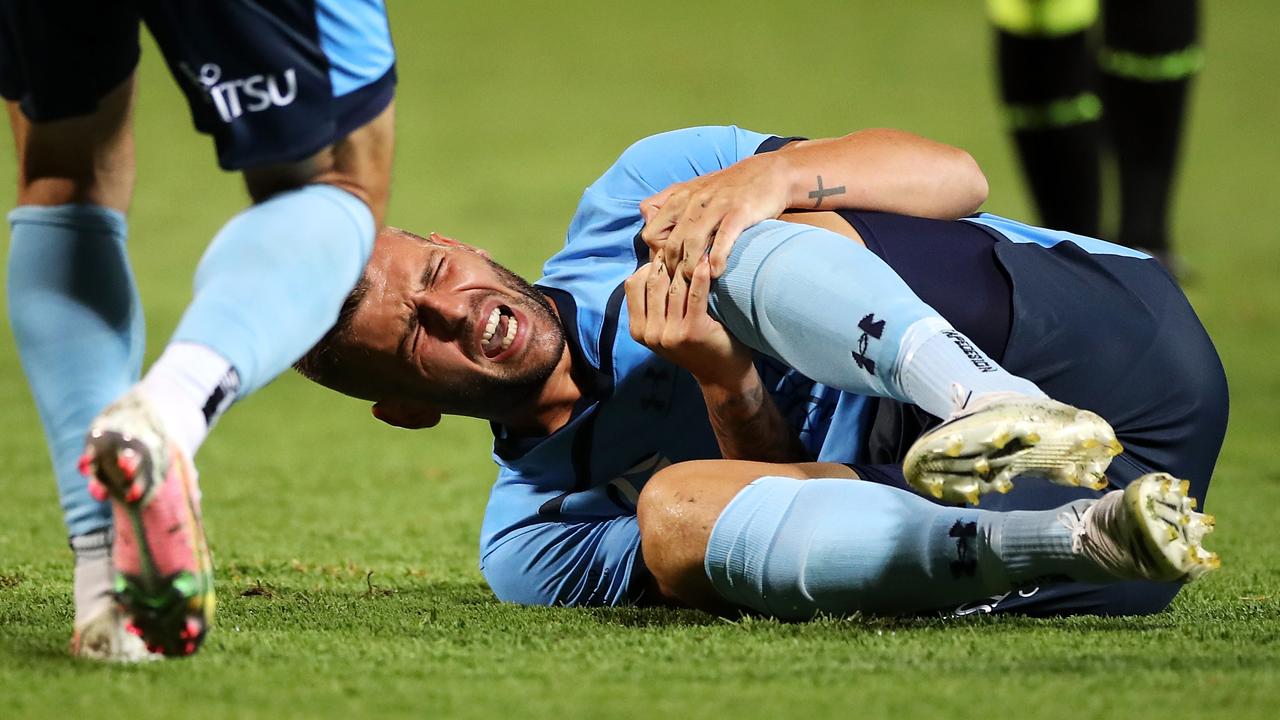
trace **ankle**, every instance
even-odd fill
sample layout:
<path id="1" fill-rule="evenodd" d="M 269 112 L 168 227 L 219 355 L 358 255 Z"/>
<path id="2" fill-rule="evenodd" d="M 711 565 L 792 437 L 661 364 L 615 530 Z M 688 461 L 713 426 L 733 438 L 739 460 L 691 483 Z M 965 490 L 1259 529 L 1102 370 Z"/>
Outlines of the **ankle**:
<path id="1" fill-rule="evenodd" d="M 235 399 L 239 388 L 239 375 L 226 359 L 207 347 L 193 343 L 177 342 L 170 345 L 152 367 L 137 387 L 166 433 L 188 457 L 192 458 L 219 417 Z"/>

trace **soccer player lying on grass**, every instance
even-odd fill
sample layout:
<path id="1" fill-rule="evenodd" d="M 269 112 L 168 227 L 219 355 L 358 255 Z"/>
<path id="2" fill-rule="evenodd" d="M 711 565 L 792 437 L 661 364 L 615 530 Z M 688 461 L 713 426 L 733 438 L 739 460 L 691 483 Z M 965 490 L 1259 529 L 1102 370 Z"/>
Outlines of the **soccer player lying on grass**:
<path id="1" fill-rule="evenodd" d="M 743 607 L 787 619 L 822 613 L 913 613 L 982 602 L 982 608 L 1035 613 L 1150 613 L 1165 608 L 1180 586 L 1218 562 L 1198 544 L 1212 523 L 1191 508 L 1204 497 L 1226 424 L 1226 388 L 1218 357 L 1186 300 L 1158 264 L 1140 253 L 1092 239 L 1033 228 L 987 214 L 962 220 L 912 218 L 883 210 L 954 218 L 973 211 L 985 198 L 986 181 L 966 153 L 902 133 L 874 130 L 826 141 L 791 141 L 729 127 L 686 129 L 641 140 L 585 191 L 563 249 L 547 261 L 541 281 L 530 286 L 474 248 L 442 237 L 385 231 L 337 326 L 298 365 L 303 374 L 341 392 L 374 401 L 375 417 L 403 428 L 431 427 L 447 412 L 491 419 L 500 470 L 481 531 L 481 569 L 498 598 L 521 603 L 587 605 L 664 601 L 721 611 Z M 1112 424 L 1129 450 L 1103 475 L 1118 447 Z M 922 433 L 924 415 L 951 420 Z M 701 250 L 719 227 L 710 257 Z M 651 263 L 648 242 L 662 251 Z"/>

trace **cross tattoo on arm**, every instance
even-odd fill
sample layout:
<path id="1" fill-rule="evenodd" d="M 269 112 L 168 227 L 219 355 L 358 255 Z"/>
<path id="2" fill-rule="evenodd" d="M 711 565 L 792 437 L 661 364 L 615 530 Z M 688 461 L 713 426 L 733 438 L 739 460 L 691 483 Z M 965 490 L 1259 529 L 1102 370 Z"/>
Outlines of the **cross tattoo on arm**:
<path id="1" fill-rule="evenodd" d="M 823 198 L 844 194 L 847 188 L 843 185 L 831 188 L 824 188 L 822 175 L 817 175 L 817 188 L 808 193 L 808 197 L 815 200 L 814 209 L 820 208 Z"/>

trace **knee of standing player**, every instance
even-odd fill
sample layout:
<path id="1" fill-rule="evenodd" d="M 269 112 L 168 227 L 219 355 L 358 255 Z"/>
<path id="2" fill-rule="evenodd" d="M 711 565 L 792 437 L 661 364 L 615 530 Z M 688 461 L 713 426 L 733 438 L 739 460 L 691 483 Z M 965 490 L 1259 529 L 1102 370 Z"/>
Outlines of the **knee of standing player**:
<path id="1" fill-rule="evenodd" d="M 1081 31 L 1093 25 L 1098 15 L 1098 0 L 987 0 L 986 5 L 989 20 L 1000 30 L 1019 36 L 1045 36 L 1050 37 L 1066 35 Z"/>
<path id="2" fill-rule="evenodd" d="M 382 225 L 389 193 L 394 141 L 394 102 L 376 117 L 335 143 L 322 149 L 312 156 L 299 161 L 245 169 L 244 176 L 247 189 L 254 202 L 259 203 L 276 195 L 311 184 L 328 184 L 350 193 L 368 206 L 373 214 L 377 227 Z"/>
<path id="3" fill-rule="evenodd" d="M 637 502 L 637 513 L 641 539 L 641 550 L 645 564 L 663 595 L 696 606 L 700 604 L 700 591 L 707 583 L 703 566 L 707 538 L 716 519 L 717 512 L 701 504 L 690 490 L 690 484 L 712 470 L 712 461 L 690 461 L 669 466 L 655 474 L 644 486 Z"/>
<path id="4" fill-rule="evenodd" d="M 134 81 L 131 75 L 99 100 L 97 109 L 86 115 L 33 124 L 14 103 L 10 109 L 10 118 L 22 165 L 19 175 L 18 205 L 54 206 L 72 203 L 99 205 L 127 213 L 135 179 L 134 148 L 131 120 Z"/>

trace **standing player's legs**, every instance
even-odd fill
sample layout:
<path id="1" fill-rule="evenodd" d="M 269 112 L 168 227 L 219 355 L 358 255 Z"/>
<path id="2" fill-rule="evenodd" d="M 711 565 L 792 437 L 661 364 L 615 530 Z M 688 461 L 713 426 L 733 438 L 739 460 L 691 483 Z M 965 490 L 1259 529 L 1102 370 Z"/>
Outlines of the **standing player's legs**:
<path id="1" fill-rule="evenodd" d="M 130 644 L 118 633 L 111 594 L 113 579 L 109 559 L 111 510 L 91 496 L 76 463 L 91 419 L 139 377 L 146 330 L 125 247 L 127 228 L 124 215 L 134 179 L 129 121 L 133 84 L 130 78 L 104 99 L 100 110 L 89 117 L 33 125 L 12 105 L 10 115 L 19 149 L 20 178 L 17 208 L 9 214 L 12 236 L 9 254 L 8 307 L 17 347 L 33 393 L 52 456 L 65 521 L 76 558 L 75 591 L 76 636 L 72 652 L 110 658 Z"/>
<path id="2" fill-rule="evenodd" d="M 1203 64 L 1203 53 L 1198 43 L 1198 0 L 1112 0 L 1104 3 L 1104 37 L 1099 62 L 1102 73 L 1102 90 L 1107 113 L 1104 123 L 1118 162 L 1121 187 L 1121 222 L 1118 242 L 1153 253 L 1176 272 L 1178 263 L 1171 261 L 1169 206 L 1191 80 Z"/>
<path id="3" fill-rule="evenodd" d="M 213 4 L 188 0 L 149 5 L 146 19 L 182 89 L 187 93 L 198 128 L 215 136 L 221 166 L 243 171 L 255 205 L 232 219 L 216 236 L 197 268 L 194 297 L 164 353 L 139 384 L 93 421 L 84 460 L 94 476 L 90 488 L 113 498 L 117 536 L 113 557 L 121 576 L 119 597 L 148 645 L 169 655 L 192 654 L 202 642 L 213 616 L 212 566 L 201 523 L 193 456 L 220 414 L 236 399 L 263 386 L 303 355 L 334 323 L 369 254 L 387 200 L 394 133 L 392 98 L 396 73 L 385 11 L 380 2 L 344 3 L 322 2 Z"/>
<path id="4" fill-rule="evenodd" d="M 389 104 L 375 119 L 304 162 L 245 169 L 244 176 L 255 205 L 230 220 L 215 237 L 196 269 L 194 296 L 163 354 L 144 376 L 140 389 L 184 455 L 192 458 L 220 413 L 238 397 L 253 393 L 287 369 L 333 325 L 341 305 L 367 261 L 376 227 L 381 223 L 387 201 L 394 134 L 394 110 Z"/>
<path id="5" fill-rule="evenodd" d="M 713 611 L 742 607 L 784 619 L 808 619 L 819 613 L 909 614 L 949 607 L 1046 578 L 1112 583 L 1129 577 L 1168 582 L 1195 578 L 1212 568 L 1217 558 L 1198 546 L 1211 527 L 1191 507 L 1183 488 L 1154 475 L 1099 500 L 1081 500 L 1047 510 L 1002 512 L 940 506 L 896 487 L 851 478 L 864 469 L 825 464 L 779 465 L 733 461 L 698 461 L 670 466 L 651 478 L 637 503 L 643 558 L 664 598 Z"/>
<path id="6" fill-rule="evenodd" d="M 18 207 L 7 216 L 11 230 L 7 287 L 9 319 L 49 446 L 65 521 L 76 560 L 74 580 L 75 621 L 72 653 L 100 659 L 127 660 L 146 656 L 140 641 L 125 633 L 112 599 L 113 573 L 110 561 L 111 507 L 91 497 L 76 464 L 91 419 L 139 377 L 144 340 L 142 312 L 125 247 L 127 228 L 125 218 L 134 185 L 132 122 L 134 69 L 138 56 L 138 19 L 128 8 L 84 3 L 71 8 L 53 3 L 6 3 L 0 13 L 0 93 L 10 100 L 8 110 L 18 158 Z M 27 39 L 57 37 L 56 43 Z"/>
<path id="7" fill-rule="evenodd" d="M 1088 30 L 1096 20 L 1099 0 L 987 0 L 988 15 L 996 29 L 1000 92 L 1006 115 L 1042 224 L 1091 236 L 1099 235 L 1101 130 L 1099 121 L 1103 106 L 1095 92 L 1096 80 L 1089 48 Z"/>

